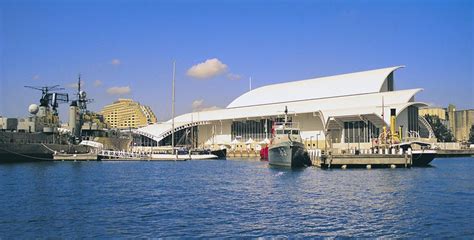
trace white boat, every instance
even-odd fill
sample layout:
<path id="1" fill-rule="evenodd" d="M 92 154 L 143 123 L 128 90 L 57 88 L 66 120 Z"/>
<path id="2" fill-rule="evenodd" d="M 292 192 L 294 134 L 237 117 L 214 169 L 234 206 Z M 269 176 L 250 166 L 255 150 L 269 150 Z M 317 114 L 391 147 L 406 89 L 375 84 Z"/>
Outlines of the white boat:
<path id="1" fill-rule="evenodd" d="M 219 157 L 216 155 L 205 152 L 185 150 L 181 151 L 175 147 L 175 138 L 174 134 L 175 126 L 174 120 L 175 120 L 175 73 L 176 66 L 175 65 L 175 61 L 173 61 L 173 67 L 172 90 L 172 137 L 171 142 L 172 144 L 168 151 L 158 153 L 154 153 L 150 155 L 151 159 L 149 160 L 199 160 L 212 159 L 216 159 Z"/>
<path id="2" fill-rule="evenodd" d="M 159 153 L 161 154 L 152 154 L 150 160 L 202 160 L 215 159 L 219 158 L 215 155 L 211 154 L 176 154 L 178 155 L 170 154 L 165 154 Z"/>

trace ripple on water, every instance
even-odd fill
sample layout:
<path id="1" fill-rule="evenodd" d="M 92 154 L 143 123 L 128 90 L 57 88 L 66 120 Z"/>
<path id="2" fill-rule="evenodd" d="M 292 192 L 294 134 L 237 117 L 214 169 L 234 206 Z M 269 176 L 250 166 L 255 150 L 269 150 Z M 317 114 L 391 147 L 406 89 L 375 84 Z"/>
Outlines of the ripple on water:
<path id="1" fill-rule="evenodd" d="M 71 237 L 103 238 L 108 237 L 177 237 L 220 238 L 224 237 L 265 238 L 356 237 L 420 238 L 445 237 L 461 238 L 474 236 L 472 225 L 474 208 L 474 190 L 472 170 L 474 165 L 473 159 L 456 159 L 456 161 L 446 160 L 436 160 L 432 168 L 353 170 L 322 170 L 314 168 L 295 170 L 269 167 L 266 162 L 233 160 L 225 161 L 190 161 L 181 163 L 131 162 L 41 163 L 0 165 L 0 238 Z"/>

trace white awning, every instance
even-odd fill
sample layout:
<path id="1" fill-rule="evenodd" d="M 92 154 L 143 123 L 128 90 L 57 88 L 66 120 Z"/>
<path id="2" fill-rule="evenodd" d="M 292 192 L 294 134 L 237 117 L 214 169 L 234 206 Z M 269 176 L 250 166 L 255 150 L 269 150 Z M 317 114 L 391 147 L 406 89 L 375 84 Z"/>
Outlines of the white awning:
<path id="1" fill-rule="evenodd" d="M 83 145 L 99 149 L 103 149 L 103 144 L 95 141 L 86 140 L 82 140 L 84 141 L 81 141 L 80 145 Z"/>

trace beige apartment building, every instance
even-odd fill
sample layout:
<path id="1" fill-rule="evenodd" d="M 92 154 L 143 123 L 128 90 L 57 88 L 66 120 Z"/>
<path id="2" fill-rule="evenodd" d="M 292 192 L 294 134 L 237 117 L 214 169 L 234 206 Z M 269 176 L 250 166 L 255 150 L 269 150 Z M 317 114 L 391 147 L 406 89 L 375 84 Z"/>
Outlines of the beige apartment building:
<path id="1" fill-rule="evenodd" d="M 131 99 L 119 99 L 111 104 L 106 106 L 102 109 L 100 113 L 104 116 L 104 120 L 113 128 L 123 129 L 136 128 L 143 127 L 157 122 L 157 118 L 149 106 L 142 105 L 138 102 L 136 102 Z"/>
<path id="2" fill-rule="evenodd" d="M 439 117 L 440 120 L 446 121 L 447 119 L 447 112 L 445 108 L 437 107 L 427 107 L 423 108 L 420 108 L 419 111 L 419 115 L 422 116 L 428 115 L 435 116 Z"/>

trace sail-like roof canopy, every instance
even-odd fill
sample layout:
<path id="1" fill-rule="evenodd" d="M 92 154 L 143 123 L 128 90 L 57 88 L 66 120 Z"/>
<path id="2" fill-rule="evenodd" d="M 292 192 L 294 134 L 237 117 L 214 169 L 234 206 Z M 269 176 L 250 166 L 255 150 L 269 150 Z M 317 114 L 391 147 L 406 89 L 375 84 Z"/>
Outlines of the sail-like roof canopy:
<path id="1" fill-rule="evenodd" d="M 384 117 L 381 121 L 389 122 L 390 111 L 389 107 L 397 108 L 397 114 L 407 107 L 413 104 L 421 104 L 412 101 L 414 97 L 421 89 L 410 89 L 405 90 L 348 96 L 300 101 L 254 106 L 250 106 L 238 108 L 223 109 L 183 114 L 175 118 L 175 131 L 191 125 L 206 125 L 214 121 L 236 120 L 243 119 L 259 118 L 267 116 L 283 116 L 283 110 L 287 107 L 293 114 L 308 113 L 316 113 L 321 114 L 322 121 L 326 123 L 330 117 L 334 117 L 358 115 L 376 115 L 381 116 L 384 111 Z M 172 130 L 170 119 L 168 122 L 150 125 L 135 131 L 138 133 L 158 141 L 169 135 Z M 381 107 L 384 100 L 385 108 Z"/>
<path id="2" fill-rule="evenodd" d="M 305 80 L 264 86 L 248 92 L 237 98 L 225 109 L 188 113 L 175 117 L 175 132 L 188 127 L 211 124 L 216 121 L 231 121 L 245 119 L 259 119 L 267 117 L 283 116 L 283 111 L 287 106 L 292 114 L 311 113 L 319 116 L 322 122 L 327 128 L 331 128 L 330 124 L 336 124 L 349 119 L 368 120 L 379 126 L 389 122 L 390 108 L 397 108 L 397 115 L 409 106 L 424 106 L 424 103 L 415 102 L 414 96 L 423 89 L 394 90 L 392 73 L 403 65 L 388 68 Z M 155 124 L 136 130 L 135 132 L 158 141 L 170 135 L 173 130 L 170 120 L 164 123 Z"/>
<path id="3" fill-rule="evenodd" d="M 345 96 L 372 93 L 383 92 L 389 75 L 398 69 L 404 66 L 395 66 L 386 68 L 324 77 L 310 79 L 283 83 L 269 85 L 254 89 L 240 96 L 228 105 L 227 108 L 232 108 L 248 106 L 305 100 L 325 98 L 330 97 Z"/>

